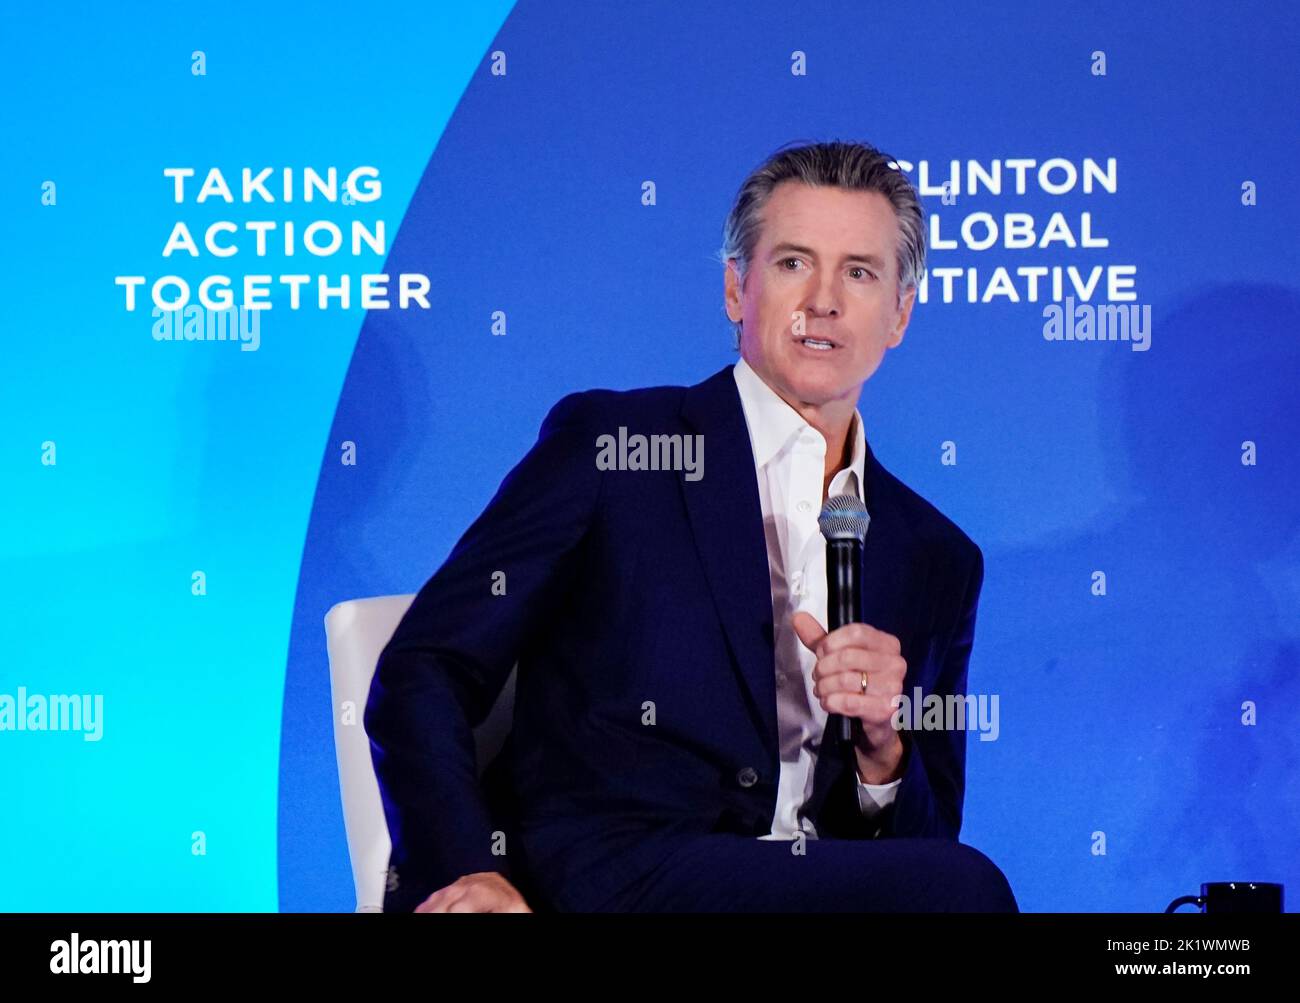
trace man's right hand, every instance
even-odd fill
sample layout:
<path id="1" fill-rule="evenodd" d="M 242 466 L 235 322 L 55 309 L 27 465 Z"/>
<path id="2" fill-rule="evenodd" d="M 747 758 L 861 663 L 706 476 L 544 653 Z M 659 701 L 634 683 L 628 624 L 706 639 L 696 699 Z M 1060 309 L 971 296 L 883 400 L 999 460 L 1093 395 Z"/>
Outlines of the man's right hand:
<path id="1" fill-rule="evenodd" d="M 532 912 L 521 895 L 503 875 L 494 871 L 471 873 L 433 893 L 413 911 L 420 913 L 468 912 L 473 913 L 528 913 Z"/>

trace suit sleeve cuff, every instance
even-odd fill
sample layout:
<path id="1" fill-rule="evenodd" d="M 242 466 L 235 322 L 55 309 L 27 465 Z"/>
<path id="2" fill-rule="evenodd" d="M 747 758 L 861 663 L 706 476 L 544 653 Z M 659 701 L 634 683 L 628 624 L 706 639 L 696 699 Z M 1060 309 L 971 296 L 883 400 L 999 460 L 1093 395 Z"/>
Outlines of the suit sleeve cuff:
<path id="1" fill-rule="evenodd" d="M 872 817 L 891 804 L 895 799 L 898 789 L 902 782 L 901 778 L 886 784 L 868 784 L 863 782 L 855 772 L 855 776 L 859 811 L 866 817 Z"/>

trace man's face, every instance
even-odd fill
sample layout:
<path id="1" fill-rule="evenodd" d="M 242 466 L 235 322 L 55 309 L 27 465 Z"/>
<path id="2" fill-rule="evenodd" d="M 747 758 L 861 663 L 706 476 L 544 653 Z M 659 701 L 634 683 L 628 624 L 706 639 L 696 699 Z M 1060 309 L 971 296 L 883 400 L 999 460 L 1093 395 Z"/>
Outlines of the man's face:
<path id="1" fill-rule="evenodd" d="M 725 306 L 731 321 L 742 321 L 740 352 L 750 366 L 787 401 L 821 407 L 836 400 L 855 406 L 863 382 L 877 370 L 886 349 L 900 344 L 912 309 L 915 290 L 910 288 L 898 305 L 896 252 L 900 235 L 897 219 L 888 199 L 879 193 L 807 185 L 795 180 L 778 183 L 762 211 L 761 231 L 742 290 L 734 260 L 728 263 L 725 275 Z M 803 339 L 830 341 L 830 349 L 810 346 Z M 795 319 L 802 313 L 802 331 Z"/>

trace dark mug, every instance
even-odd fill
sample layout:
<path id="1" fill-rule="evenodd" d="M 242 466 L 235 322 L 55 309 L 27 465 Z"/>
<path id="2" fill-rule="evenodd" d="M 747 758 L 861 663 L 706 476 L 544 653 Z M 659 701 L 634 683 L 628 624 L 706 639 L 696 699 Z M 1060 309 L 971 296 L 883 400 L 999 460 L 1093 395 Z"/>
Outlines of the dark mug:
<path id="1" fill-rule="evenodd" d="M 1283 913 L 1283 885 L 1276 883 L 1248 882 L 1216 882 L 1202 884 L 1200 896 L 1182 896 L 1172 901 L 1165 910 L 1166 914 L 1174 912 L 1182 905 L 1195 904 L 1202 913 Z"/>

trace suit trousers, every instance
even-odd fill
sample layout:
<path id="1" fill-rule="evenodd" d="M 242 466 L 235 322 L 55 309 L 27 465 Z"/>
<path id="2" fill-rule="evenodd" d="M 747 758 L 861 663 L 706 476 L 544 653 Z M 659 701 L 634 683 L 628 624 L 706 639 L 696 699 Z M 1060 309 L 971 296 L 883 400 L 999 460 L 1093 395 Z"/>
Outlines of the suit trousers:
<path id="1" fill-rule="evenodd" d="M 675 846 L 660 865 L 600 907 L 599 912 L 1019 912 L 1018 904 L 1004 874 L 987 856 L 970 846 L 949 839 L 935 838 L 842 839 L 824 838 L 802 840 L 803 853 L 796 853 L 793 840 L 762 840 L 744 835 L 721 833 L 673 837 Z"/>

